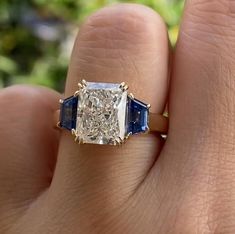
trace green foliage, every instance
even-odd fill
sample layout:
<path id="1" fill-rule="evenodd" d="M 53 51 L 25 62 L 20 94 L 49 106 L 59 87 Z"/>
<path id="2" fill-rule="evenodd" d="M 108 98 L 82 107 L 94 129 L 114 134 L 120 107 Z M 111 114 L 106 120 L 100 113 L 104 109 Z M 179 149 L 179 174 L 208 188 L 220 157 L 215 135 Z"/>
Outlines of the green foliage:
<path id="1" fill-rule="evenodd" d="M 79 26 L 89 14 L 104 6 L 115 3 L 122 2 L 138 3 L 146 5 L 157 11 L 164 19 L 168 27 L 170 40 L 174 46 L 178 33 L 178 27 L 183 6 L 184 0 L 129 0 L 125 1 L 121 0 L 35 0 L 1 0 L 0 4 L 0 86 L 4 87 L 16 83 L 24 83 L 44 85 L 52 88 L 61 91 L 66 76 L 70 53 L 74 38 Z"/>

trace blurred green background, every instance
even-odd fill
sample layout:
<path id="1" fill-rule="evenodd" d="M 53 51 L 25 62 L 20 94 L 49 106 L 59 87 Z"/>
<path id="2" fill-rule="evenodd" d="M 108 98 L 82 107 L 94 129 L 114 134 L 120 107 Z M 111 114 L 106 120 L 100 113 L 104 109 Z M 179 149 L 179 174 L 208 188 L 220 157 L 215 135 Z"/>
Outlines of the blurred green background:
<path id="1" fill-rule="evenodd" d="M 62 92 L 67 70 L 68 63 L 74 40 L 80 25 L 88 15 L 100 8 L 107 5 L 120 2 L 125 2 L 140 3 L 148 6 L 154 9 L 164 18 L 169 30 L 169 34 L 172 45 L 174 45 L 177 39 L 179 23 L 183 7 L 184 0 L 135 0 L 137 1 L 128 0 L 124 1 L 120 0 L 0 0 L 0 88 L 15 84 L 23 83 L 43 85 L 57 90 Z"/>

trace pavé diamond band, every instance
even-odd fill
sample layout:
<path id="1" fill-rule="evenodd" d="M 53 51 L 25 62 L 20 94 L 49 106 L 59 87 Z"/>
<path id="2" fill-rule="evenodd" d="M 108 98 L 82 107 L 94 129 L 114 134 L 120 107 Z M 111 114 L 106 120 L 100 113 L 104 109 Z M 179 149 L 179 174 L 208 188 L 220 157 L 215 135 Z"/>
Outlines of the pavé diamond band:
<path id="1" fill-rule="evenodd" d="M 71 131 L 75 138 L 80 144 L 84 143 L 117 145 L 123 143 L 129 136 L 140 133 L 155 132 L 166 134 L 168 127 L 168 119 L 162 115 L 158 114 L 149 113 L 150 106 L 134 98 L 133 94 L 127 94 L 128 87 L 124 82 L 120 84 L 87 82 L 83 79 L 82 82 L 78 84 L 79 89 L 72 96 L 60 101 L 60 110 L 56 111 L 57 126 L 64 129 Z"/>

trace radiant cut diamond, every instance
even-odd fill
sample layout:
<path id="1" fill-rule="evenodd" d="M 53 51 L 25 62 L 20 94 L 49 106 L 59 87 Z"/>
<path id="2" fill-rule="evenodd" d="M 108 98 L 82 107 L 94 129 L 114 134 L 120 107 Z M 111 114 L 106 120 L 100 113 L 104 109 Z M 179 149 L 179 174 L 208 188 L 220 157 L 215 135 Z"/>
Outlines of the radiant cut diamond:
<path id="1" fill-rule="evenodd" d="M 83 143 L 104 144 L 115 144 L 119 141 L 124 139 L 126 131 L 125 128 L 126 111 L 127 99 L 127 91 L 123 91 L 120 87 L 120 84 L 103 83 L 99 83 L 87 82 L 87 86 L 80 90 L 78 98 L 77 116 L 76 133 L 83 142 Z"/>

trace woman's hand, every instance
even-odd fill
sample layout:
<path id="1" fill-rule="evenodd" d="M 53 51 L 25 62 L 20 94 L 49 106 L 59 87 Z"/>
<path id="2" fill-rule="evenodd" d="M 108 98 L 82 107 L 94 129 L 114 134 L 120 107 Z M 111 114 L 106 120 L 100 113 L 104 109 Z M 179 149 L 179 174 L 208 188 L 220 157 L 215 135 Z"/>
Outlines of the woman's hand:
<path id="1" fill-rule="evenodd" d="M 84 78 L 89 81 L 112 82 L 126 82 L 138 98 L 152 104 L 152 112 L 162 113 L 169 97 L 170 127 L 165 145 L 158 135 L 149 134 L 130 138 L 125 145 L 119 147 L 75 144 L 69 133 L 53 129 L 53 112 L 59 107 L 58 100 L 61 96 L 53 91 L 42 88 L 22 86 L 15 86 L 0 91 L 0 233 L 12 234 L 83 233 L 113 233 L 147 234 L 186 233 L 235 233 L 235 69 L 235 3 L 231 0 L 188 0 L 186 5 L 178 43 L 171 63 L 166 26 L 158 14 L 143 6 L 126 4 L 109 7 L 101 10 L 90 17 L 81 29 L 75 43 L 68 74 L 65 95 L 69 96 L 76 90 L 78 81 Z"/>

